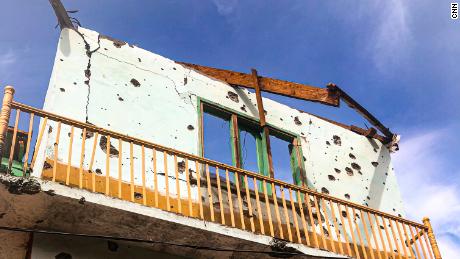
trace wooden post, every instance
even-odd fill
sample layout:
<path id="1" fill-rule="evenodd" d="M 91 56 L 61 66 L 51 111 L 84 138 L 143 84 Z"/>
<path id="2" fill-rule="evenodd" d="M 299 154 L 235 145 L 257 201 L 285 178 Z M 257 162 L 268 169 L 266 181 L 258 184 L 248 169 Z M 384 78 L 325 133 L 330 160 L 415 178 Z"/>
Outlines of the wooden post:
<path id="1" fill-rule="evenodd" d="M 13 96 L 15 91 L 13 87 L 11 86 L 6 86 L 4 89 L 4 94 L 1 111 L 0 116 L 0 158 L 3 154 L 4 146 L 5 145 L 6 135 L 8 128 L 9 121 L 11 112 L 11 104 L 13 100 Z"/>
<path id="2" fill-rule="evenodd" d="M 263 105 L 260 86 L 259 78 L 256 70 L 252 68 L 251 72 L 252 71 L 253 82 L 256 94 L 256 98 L 259 116 L 260 122 L 260 126 L 261 126 L 263 130 L 263 134 L 265 138 L 266 142 L 268 158 L 268 166 L 271 179 L 272 178 L 274 178 L 274 174 L 272 158 L 270 140 L 269 130 L 267 125 L 266 124 L 265 115 L 265 111 Z"/>
<path id="3" fill-rule="evenodd" d="M 430 221 L 428 217 L 424 217 L 426 218 L 423 218 L 423 222 L 427 229 L 428 238 L 430 242 L 431 246 L 435 259 L 442 259 L 435 237 Z"/>

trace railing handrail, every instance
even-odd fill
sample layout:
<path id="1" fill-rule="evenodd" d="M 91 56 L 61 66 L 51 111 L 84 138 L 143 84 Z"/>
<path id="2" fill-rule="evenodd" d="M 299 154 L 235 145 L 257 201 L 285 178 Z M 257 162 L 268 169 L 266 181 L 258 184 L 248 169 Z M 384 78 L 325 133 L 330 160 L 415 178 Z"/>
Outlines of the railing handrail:
<path id="1" fill-rule="evenodd" d="M 322 193 L 300 186 L 284 182 L 280 180 L 272 178 L 249 171 L 222 163 L 217 161 L 191 154 L 161 145 L 126 135 L 90 124 L 72 119 L 36 108 L 14 101 L 12 103 L 12 108 L 42 116 L 52 120 L 64 122 L 82 129 L 85 128 L 91 131 L 97 132 L 100 134 L 107 135 L 140 145 L 162 151 L 202 163 L 206 163 L 210 165 L 231 171 L 248 175 L 249 176 L 285 187 L 286 187 L 313 195 L 348 206 L 388 218 L 420 228 L 427 230 L 429 229 L 425 225 L 384 212 L 377 210 L 355 203 Z"/>

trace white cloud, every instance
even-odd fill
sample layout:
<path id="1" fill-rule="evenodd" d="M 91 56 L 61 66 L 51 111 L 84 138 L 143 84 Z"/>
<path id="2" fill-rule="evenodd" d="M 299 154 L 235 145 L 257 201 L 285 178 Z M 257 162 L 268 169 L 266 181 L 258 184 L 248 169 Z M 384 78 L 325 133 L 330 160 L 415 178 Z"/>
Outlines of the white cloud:
<path id="1" fill-rule="evenodd" d="M 4 67 L 8 65 L 10 65 L 16 62 L 17 61 L 17 57 L 15 53 L 10 49 L 8 51 L 1 53 L 0 54 L 0 67 Z"/>
<path id="2" fill-rule="evenodd" d="M 408 13 L 404 2 L 397 0 L 389 0 L 387 1 L 378 1 L 370 8 L 370 12 L 379 15 L 371 16 L 371 19 L 376 19 L 378 25 L 371 36 L 368 47 L 368 52 L 370 52 L 374 63 L 378 70 L 383 73 L 388 73 L 391 67 L 397 69 L 398 64 L 409 54 L 410 50 L 408 44 L 411 39 L 411 32 L 408 23 Z"/>
<path id="3" fill-rule="evenodd" d="M 453 172 L 447 167 L 452 161 L 447 161 L 442 154 L 441 150 L 445 148 L 450 134 L 452 134 L 453 129 L 445 128 L 447 129 L 434 130 L 421 133 L 405 140 L 401 144 L 401 150 L 396 153 L 393 161 L 398 178 L 401 191 L 408 216 L 416 221 L 420 222 L 423 217 L 428 216 L 431 220 L 441 251 L 443 258 L 457 258 L 460 254 L 460 216 L 460 182 L 454 177 L 460 172 Z"/>
<path id="4" fill-rule="evenodd" d="M 235 8 L 238 3 L 238 0 L 213 0 L 213 2 L 216 6 L 219 14 L 224 16 L 229 15 L 233 12 Z"/>

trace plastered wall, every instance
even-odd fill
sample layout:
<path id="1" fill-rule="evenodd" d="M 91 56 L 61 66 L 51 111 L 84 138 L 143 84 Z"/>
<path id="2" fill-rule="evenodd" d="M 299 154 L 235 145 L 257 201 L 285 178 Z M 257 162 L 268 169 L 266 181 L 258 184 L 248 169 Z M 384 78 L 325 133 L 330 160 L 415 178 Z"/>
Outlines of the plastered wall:
<path id="1" fill-rule="evenodd" d="M 199 140 L 197 102 L 198 97 L 211 101 L 254 118 L 258 117 L 255 95 L 244 89 L 235 88 L 180 65 L 171 60 L 127 43 L 110 38 L 80 27 L 78 32 L 64 28 L 60 37 L 54 66 L 44 105 L 45 110 L 118 132 L 190 153 L 198 155 Z M 377 140 L 367 138 L 306 113 L 268 99 L 264 98 L 267 123 L 300 136 L 305 170 L 310 188 L 396 215 L 405 215 L 389 151 Z M 37 161 L 37 168 L 42 168 L 46 158 L 53 158 L 57 124 L 50 122 L 43 140 L 46 144 L 41 145 Z M 99 169 L 98 173 L 105 176 L 105 151 L 98 138 L 93 170 Z M 71 164 L 78 167 L 80 162 L 81 132 L 76 129 Z M 135 183 L 141 185 L 140 158 L 140 147 L 135 147 Z M 68 140 L 62 139 L 59 145 L 59 161 L 67 163 Z M 123 171 L 129 172 L 129 144 L 122 145 Z M 149 162 L 146 166 L 146 181 L 148 189 L 153 187 L 152 166 Z M 91 150 L 95 136 L 86 139 L 86 149 Z M 113 156 L 110 160 L 110 168 L 117 168 L 118 160 Z M 60 135 L 67 137 L 70 127 L 62 126 Z M 83 166 L 87 170 L 89 166 L 89 154 L 86 152 Z M 175 179 L 169 179 L 171 192 L 175 193 Z M 185 188 L 185 174 L 181 173 L 180 188 Z M 152 161 L 152 153 L 146 150 L 146 161 Z M 111 144 L 118 152 L 118 140 L 112 140 Z M 129 182 L 129 173 L 123 173 L 123 180 Z M 160 162 L 157 167 L 160 173 L 165 170 Z M 169 159 L 168 168 L 174 168 L 173 160 Z M 41 170 L 34 170 L 34 176 L 41 176 Z M 117 177 L 118 172 L 110 170 L 110 176 Z M 192 196 L 197 199 L 196 190 L 192 189 Z M 164 191 L 164 185 L 159 185 L 160 191 Z M 165 182 L 160 177 L 159 183 Z M 190 169 L 195 170 L 193 163 Z"/>

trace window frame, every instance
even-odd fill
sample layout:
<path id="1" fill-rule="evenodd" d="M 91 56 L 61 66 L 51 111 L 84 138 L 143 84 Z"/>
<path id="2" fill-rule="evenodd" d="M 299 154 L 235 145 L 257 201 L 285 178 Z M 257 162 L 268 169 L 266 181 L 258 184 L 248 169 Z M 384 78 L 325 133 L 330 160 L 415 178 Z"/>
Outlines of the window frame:
<path id="1" fill-rule="evenodd" d="M 260 120 L 249 116 L 243 113 L 208 100 L 201 97 L 197 97 L 197 107 L 199 122 L 199 131 L 200 137 L 198 143 L 200 157 L 204 157 L 204 131 L 203 127 L 204 123 L 204 113 L 208 113 L 212 115 L 229 121 L 229 127 L 231 139 L 232 166 L 242 169 L 242 165 L 241 132 L 242 128 L 255 136 L 256 142 L 258 173 L 265 176 L 270 177 L 268 158 L 267 146 L 265 134 L 260 125 Z M 270 135 L 289 142 L 293 149 L 290 153 L 291 160 L 290 162 L 291 166 L 292 180 L 295 185 L 307 187 L 307 178 L 304 166 L 300 135 L 294 133 L 267 123 L 269 129 Z M 276 179 L 276 172 L 274 172 L 274 178 Z M 237 160 L 238 156 L 241 159 Z"/>

